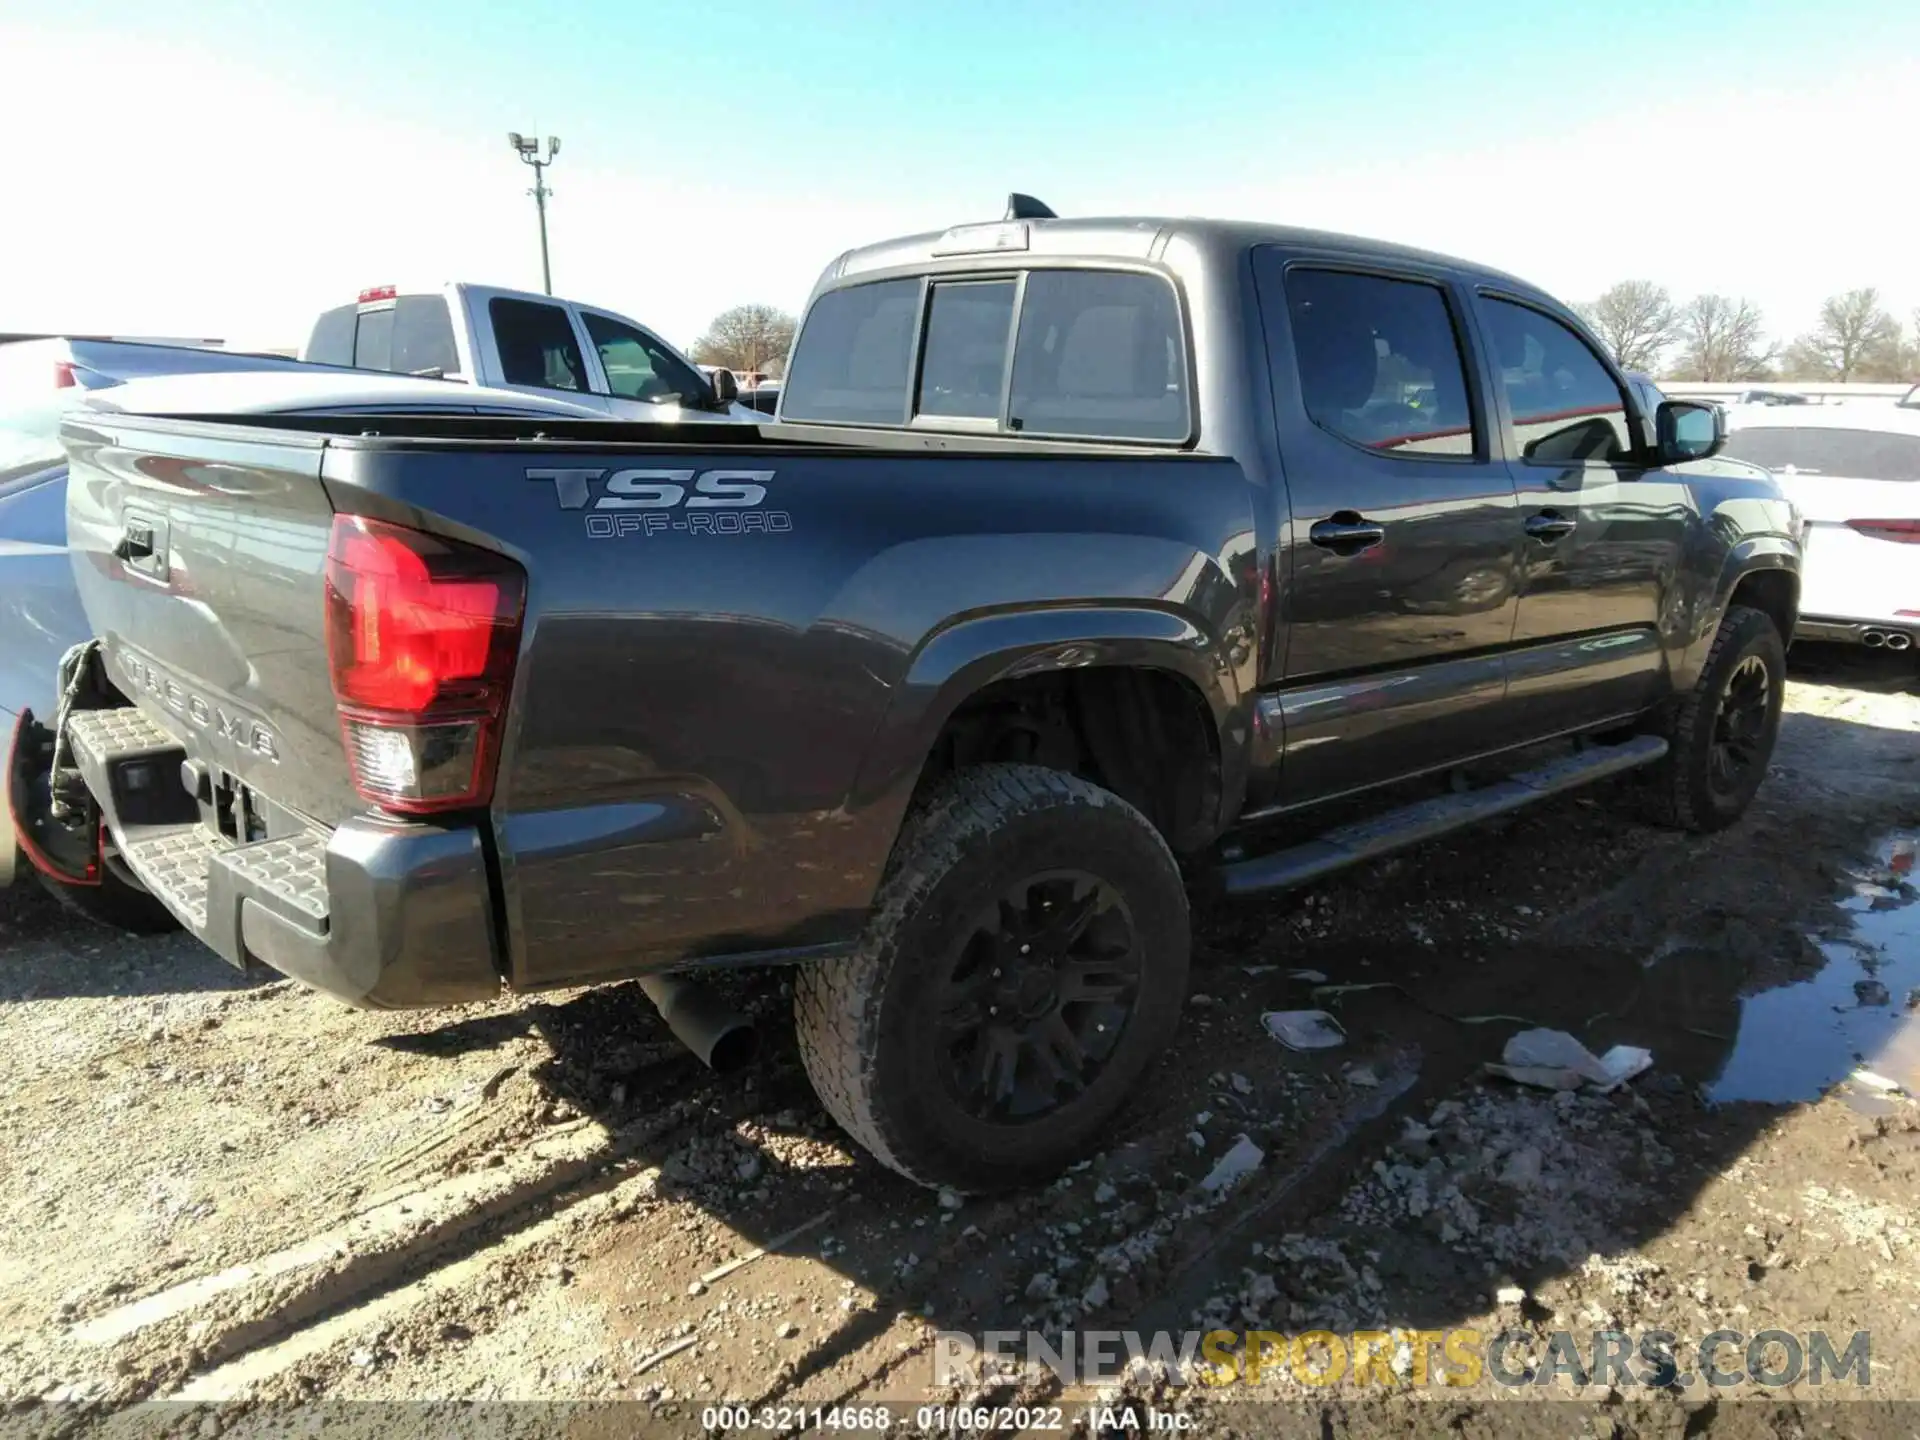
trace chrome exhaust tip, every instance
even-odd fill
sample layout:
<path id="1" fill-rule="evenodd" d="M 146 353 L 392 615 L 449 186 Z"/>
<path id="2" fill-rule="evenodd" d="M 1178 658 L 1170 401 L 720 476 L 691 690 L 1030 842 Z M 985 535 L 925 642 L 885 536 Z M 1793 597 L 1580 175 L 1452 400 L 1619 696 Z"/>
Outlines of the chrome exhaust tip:
<path id="1" fill-rule="evenodd" d="M 1868 648 L 1880 648 L 1887 644 L 1888 638 L 1884 632 L 1870 629 L 1862 633 L 1861 641 Z"/>
<path id="2" fill-rule="evenodd" d="M 1912 638 L 1905 632 L 1887 632 L 1884 638 L 1885 648 L 1894 651 L 1906 651 L 1912 646 Z"/>

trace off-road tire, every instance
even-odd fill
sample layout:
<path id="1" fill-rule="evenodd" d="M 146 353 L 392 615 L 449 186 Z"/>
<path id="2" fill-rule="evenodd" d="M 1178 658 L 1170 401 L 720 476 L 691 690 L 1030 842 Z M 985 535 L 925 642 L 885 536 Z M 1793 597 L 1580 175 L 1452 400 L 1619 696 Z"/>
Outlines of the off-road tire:
<path id="1" fill-rule="evenodd" d="M 128 883 L 108 869 L 97 886 L 63 884 L 42 873 L 37 875 L 44 887 L 63 907 L 96 923 L 130 934 L 155 935 L 173 932 L 181 928 L 179 923 L 160 901 L 150 893 Z"/>
<path id="2" fill-rule="evenodd" d="M 1778 630 L 1765 612 L 1735 604 L 1724 615 L 1699 678 L 1690 692 L 1674 700 L 1653 731 L 1669 739 L 1669 755 L 1649 770 L 1641 794 L 1643 814 L 1655 823 L 1703 834 L 1722 830 L 1741 818 L 1764 779 L 1777 737 L 1786 678 L 1785 648 Z M 1736 788 L 1718 790 L 1712 778 L 1712 755 L 1720 708 L 1735 675 L 1750 658 L 1757 658 L 1766 671 L 1768 694 L 1764 727 L 1758 739 L 1758 757 Z"/>
<path id="3" fill-rule="evenodd" d="M 837 1121 L 884 1165 L 920 1183 L 979 1194 L 1048 1178 L 1089 1149 L 1175 1031 L 1185 998 L 1190 948 L 1188 905 L 1180 872 L 1163 838 L 1138 810 L 1110 792 L 1069 774 L 1027 764 L 991 764 L 968 768 L 943 781 L 910 815 L 895 849 L 868 929 L 853 954 L 802 968 L 794 993 L 800 1055 L 818 1096 Z M 938 1078 L 941 1061 L 931 1040 L 935 988 L 972 915 L 1005 887 L 1056 867 L 1091 873 L 1118 893 L 1131 920 L 1140 956 L 1136 997 L 1113 1050 L 1082 1093 L 1048 1113 L 1018 1123 L 993 1123 L 971 1115 Z"/>

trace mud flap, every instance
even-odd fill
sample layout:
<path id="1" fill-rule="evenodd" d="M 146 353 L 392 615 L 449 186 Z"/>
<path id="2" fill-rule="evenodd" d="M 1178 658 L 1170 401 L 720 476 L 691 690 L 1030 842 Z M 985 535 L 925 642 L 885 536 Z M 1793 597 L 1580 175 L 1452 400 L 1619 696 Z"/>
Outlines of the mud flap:
<path id="1" fill-rule="evenodd" d="M 69 777 L 64 817 L 54 818 L 52 794 L 55 736 L 53 730 L 35 720 L 30 709 L 19 714 L 7 756 L 8 805 L 17 843 L 32 865 L 61 884 L 99 886 L 103 872 L 101 816 L 98 807 L 75 775 Z"/>

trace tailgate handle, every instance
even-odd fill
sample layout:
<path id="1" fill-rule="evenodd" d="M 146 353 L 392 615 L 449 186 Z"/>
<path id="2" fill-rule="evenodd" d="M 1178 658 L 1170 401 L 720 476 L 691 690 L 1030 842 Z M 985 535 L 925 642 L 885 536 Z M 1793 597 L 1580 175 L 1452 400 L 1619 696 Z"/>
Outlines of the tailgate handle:
<path id="1" fill-rule="evenodd" d="M 113 555 L 122 561 L 150 557 L 154 554 L 154 531 L 152 526 L 144 522 L 128 521 L 125 527 L 123 537 L 114 548 Z"/>
<path id="2" fill-rule="evenodd" d="M 168 551 L 168 529 L 166 520 L 129 512 L 123 516 L 122 537 L 113 547 L 112 554 L 126 565 L 128 570 L 151 580 L 166 581 L 169 574 Z"/>

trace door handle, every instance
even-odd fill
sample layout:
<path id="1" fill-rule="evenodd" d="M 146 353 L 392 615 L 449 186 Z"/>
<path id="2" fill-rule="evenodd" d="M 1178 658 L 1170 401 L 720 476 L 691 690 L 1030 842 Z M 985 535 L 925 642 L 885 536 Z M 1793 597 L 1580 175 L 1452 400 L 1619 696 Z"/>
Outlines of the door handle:
<path id="1" fill-rule="evenodd" d="M 1380 523 L 1366 520 L 1355 512 L 1342 511 L 1329 518 L 1313 524 L 1309 531 L 1309 540 L 1313 545 L 1345 555 L 1353 554 L 1384 542 L 1386 528 Z"/>
<path id="2" fill-rule="evenodd" d="M 1576 521 L 1553 510 L 1546 510 L 1529 517 L 1525 522 L 1525 530 L 1528 535 L 1545 543 L 1552 543 L 1572 532 L 1576 527 Z"/>

